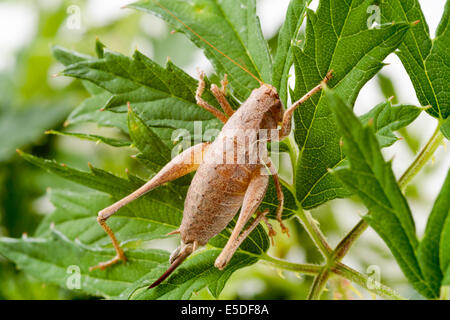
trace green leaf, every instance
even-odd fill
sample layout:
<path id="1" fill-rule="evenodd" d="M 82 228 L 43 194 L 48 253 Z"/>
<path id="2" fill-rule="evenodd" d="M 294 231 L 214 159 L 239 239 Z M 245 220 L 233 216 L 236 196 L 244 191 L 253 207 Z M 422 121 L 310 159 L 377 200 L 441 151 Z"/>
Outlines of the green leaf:
<path id="1" fill-rule="evenodd" d="M 96 41 L 95 47 L 98 58 L 103 58 L 105 48 L 107 47 L 97 38 Z"/>
<path id="2" fill-rule="evenodd" d="M 94 59 L 94 57 L 73 51 L 64 48 L 59 46 L 53 46 L 52 49 L 52 53 L 55 58 L 65 66 L 92 59 Z M 91 83 L 86 81 L 82 81 L 83 85 L 90 94 L 94 96 L 106 92 L 103 89 Z M 98 49 L 99 41 L 96 41 L 96 52 Z"/>
<path id="3" fill-rule="evenodd" d="M 107 137 L 90 134 L 80 133 L 62 132 L 54 130 L 49 130 L 45 132 L 47 133 L 45 134 L 51 134 L 63 136 L 76 137 L 80 139 L 82 139 L 92 141 L 99 143 L 101 142 L 114 147 L 129 147 L 131 146 L 131 142 L 126 140 L 121 140 L 113 138 L 107 138 Z"/>
<path id="4" fill-rule="evenodd" d="M 449 223 L 449 229 L 448 234 L 445 234 L 446 226 L 446 220 L 450 221 L 450 175 L 450 170 L 438 196 L 428 219 L 424 237 L 421 242 L 417 251 L 418 259 L 425 278 L 433 289 L 436 296 L 439 296 L 442 279 L 450 262 L 450 256 L 448 252 L 450 251 L 450 222 Z"/>
<path id="5" fill-rule="evenodd" d="M 370 213 L 364 217 L 368 223 L 380 236 L 385 242 L 393 254 L 405 275 L 419 292 L 427 297 L 435 297 L 434 293 L 424 279 L 415 253 L 418 243 L 415 232 L 415 225 L 407 202 L 401 192 L 391 168 L 391 164 L 384 161 L 378 142 L 371 127 L 364 127 L 352 111 L 335 92 L 327 89 L 326 96 L 336 118 L 336 122 L 343 139 L 343 149 L 350 162 L 350 168 L 338 168 L 333 172 L 345 185 L 348 189 L 358 194 Z"/>
<path id="6" fill-rule="evenodd" d="M 52 53 L 55 58 L 65 66 L 79 62 L 91 59 L 94 57 L 87 55 L 83 54 L 73 51 L 71 51 L 59 46 L 53 46 L 52 49 Z"/>
<path id="7" fill-rule="evenodd" d="M 157 172 L 166 164 L 171 161 L 171 151 L 153 131 L 150 127 L 149 127 L 136 115 L 130 107 L 128 114 L 128 124 L 130 136 L 134 144 L 142 153 L 142 158 L 153 172 Z"/>
<path id="8" fill-rule="evenodd" d="M 111 127 L 116 127 L 126 133 L 128 132 L 127 121 L 127 115 L 122 113 L 116 113 L 101 109 L 111 97 L 111 93 L 105 92 L 88 98 L 85 100 L 70 113 L 65 123 L 65 126 L 75 125 L 81 123 L 92 122 L 96 123 L 100 126 Z"/>
<path id="9" fill-rule="evenodd" d="M 110 205 L 114 202 L 111 196 L 98 192 L 74 192 L 66 190 L 51 190 L 49 194 L 51 202 L 55 206 L 55 210 L 50 214 L 46 216 L 36 231 L 36 237 L 47 237 L 51 232 L 51 227 L 59 231 L 71 240 L 77 239 L 84 244 L 92 246 L 101 246 L 110 245 L 111 241 L 103 229 L 99 228 L 96 217 L 99 211 Z M 108 220 L 108 224 L 114 231 L 117 238 L 121 241 L 122 245 L 132 241 L 157 239 L 165 237 L 166 234 L 174 229 L 174 226 L 166 225 L 157 222 L 154 218 L 145 216 L 137 217 L 131 208 L 125 207 L 115 214 L 112 218 Z"/>
<path id="10" fill-rule="evenodd" d="M 153 173 L 159 172 L 165 165 L 171 161 L 172 157 L 172 150 L 154 133 L 153 129 L 146 125 L 130 107 L 128 114 L 128 124 L 130 137 L 133 141 L 133 145 L 137 147 L 141 152 L 134 157 L 142 163 Z M 175 184 L 180 185 L 189 185 L 193 175 L 189 174 L 172 182 Z M 172 146 L 179 149 L 184 146 L 181 144 L 175 145 Z"/>
<path id="11" fill-rule="evenodd" d="M 234 255 L 228 266 L 222 272 L 214 267 L 214 262 L 221 251 L 217 249 L 212 249 L 195 253 L 177 269 L 171 277 L 161 284 L 153 289 L 147 290 L 148 286 L 160 276 L 170 265 L 167 263 L 150 273 L 144 278 L 137 282 L 122 293 L 120 298 L 124 299 L 126 298 L 136 300 L 152 300 L 156 299 L 171 300 L 189 299 L 193 292 L 196 292 L 207 286 L 213 296 L 217 298 L 222 290 L 226 282 L 234 271 L 238 269 L 252 264 L 256 262 L 257 258 L 238 252 Z"/>
<path id="12" fill-rule="evenodd" d="M 437 118 L 446 119 L 450 113 L 449 101 L 450 99 L 450 93 L 448 80 L 450 77 L 450 67 L 448 63 L 450 56 L 448 49 L 450 45 L 450 30 L 449 26 L 450 2 L 446 1 L 445 10 L 434 40 L 430 39 L 428 26 L 417 0 L 404 1 L 396 0 L 381 2 L 381 13 L 383 21 L 402 21 L 417 25 L 411 28 L 407 33 L 402 44 L 400 45 L 397 54 L 402 62 L 414 86 L 418 99 L 423 106 L 432 106 L 426 111 L 431 115 Z"/>
<path id="13" fill-rule="evenodd" d="M 450 286 L 450 266 L 449 266 L 445 274 L 444 273 L 444 278 L 442 283 L 442 287 Z M 450 289 L 450 288 L 445 288 L 448 290 Z"/>
<path id="14" fill-rule="evenodd" d="M 443 206 L 444 206 L 443 210 L 445 210 L 445 205 L 447 210 L 447 216 L 443 226 L 442 231 L 439 250 L 439 258 L 441 269 L 441 271 L 445 274 L 450 267 L 450 211 L 448 197 L 446 202 Z M 449 194 L 448 187 L 445 191 L 447 195 Z"/>
<path id="15" fill-rule="evenodd" d="M 146 290 L 146 288 L 166 270 L 169 264 L 160 270 L 151 274 L 150 281 L 146 278 L 139 282 L 122 294 L 123 297 L 131 295 L 131 299 L 187 299 L 192 291 L 197 291 L 202 288 L 207 286 L 213 296 L 217 298 L 231 274 L 238 269 L 258 262 L 258 256 L 266 252 L 269 246 L 269 238 L 260 224 L 241 245 L 225 269 L 221 271 L 214 267 L 214 262 L 221 251 L 216 248 L 224 248 L 235 222 L 233 220 L 228 227 L 221 233 L 209 241 L 209 245 L 214 247 L 213 248 L 195 253 L 175 271 L 174 275 L 153 290 Z M 137 288 L 144 288 L 137 292 Z"/>
<path id="16" fill-rule="evenodd" d="M 272 219 L 276 219 L 276 211 L 279 202 L 277 196 L 276 188 L 272 178 L 269 176 L 269 184 L 266 193 L 265 197 L 262 202 L 258 210 L 262 211 L 269 208 L 268 218 Z M 283 208 L 282 219 L 288 219 L 296 214 L 298 208 L 294 194 L 287 188 L 282 184 L 282 188 L 284 196 L 284 204 Z"/>
<path id="17" fill-rule="evenodd" d="M 391 78 L 383 73 L 381 70 L 377 75 L 377 83 L 383 95 L 393 103 L 396 104 L 398 103 L 397 92 L 395 88 Z"/>
<path id="18" fill-rule="evenodd" d="M 303 22 L 307 6 L 310 2 L 310 0 L 292 0 L 290 3 L 287 11 L 285 20 L 278 35 L 278 42 L 276 54 L 274 58 L 273 71 L 273 80 L 272 85 L 276 88 L 283 103 L 286 107 L 288 91 L 287 88 L 290 69 L 293 63 L 293 48 L 296 44 L 300 28 Z"/>
<path id="19" fill-rule="evenodd" d="M 272 64 L 267 44 L 262 35 L 259 19 L 256 15 L 256 9 L 255 0 L 229 0 L 225 1 L 207 0 L 180 1 L 167 0 L 148 0 L 136 2 L 127 6 L 128 7 L 148 12 L 160 17 L 185 34 L 194 44 L 203 49 L 206 56 L 213 64 L 215 68 L 221 75 L 227 74 L 235 95 L 242 100 L 248 97 L 252 89 L 259 87 L 259 82 L 240 67 L 236 63 L 244 67 L 256 77 L 267 83 L 271 83 L 272 73 Z M 213 49 L 210 44 L 214 46 L 217 50 Z"/>
<path id="20" fill-rule="evenodd" d="M 175 188 L 170 184 L 155 189 L 131 203 L 127 206 L 137 217 L 149 219 L 160 226 L 159 230 L 158 237 L 164 238 L 167 233 L 177 228 L 181 221 L 184 199 L 186 188 L 179 187 Z M 90 166 L 91 172 L 77 170 L 65 165 L 50 160 L 46 160 L 21 152 L 21 156 L 27 161 L 61 177 L 93 189 L 99 191 L 110 194 L 114 200 L 118 200 L 131 193 L 142 185 L 144 181 L 134 177 L 133 181 L 124 179 L 102 170 Z M 155 232 L 154 231 L 151 238 L 155 238 Z"/>
<path id="21" fill-rule="evenodd" d="M 450 140 L 450 120 L 448 117 L 442 124 L 440 129 L 443 135 L 449 140 Z"/>
<path id="22" fill-rule="evenodd" d="M 362 86 L 382 68 L 382 62 L 385 57 L 396 49 L 410 26 L 403 23 L 382 26 L 378 29 L 368 29 L 367 24 L 368 15 L 367 10 L 373 1 L 369 0 L 354 0 L 350 1 L 332 0 L 321 0 L 317 12 L 307 11 L 306 41 L 303 49 L 294 48 L 294 61 L 296 77 L 295 88 L 292 100 L 298 99 L 322 81 L 328 71 L 333 70 L 333 78 L 329 83 L 330 87 L 334 87 L 337 93 L 344 98 L 346 103 L 352 106 Z M 304 208 L 311 208 L 338 197 L 345 197 L 350 194 L 337 179 L 328 173 L 328 169 L 337 167 L 344 159 L 339 144 L 339 139 L 330 109 L 322 94 L 316 94 L 294 113 L 295 129 L 294 135 L 300 150 L 300 155 L 296 168 L 295 176 L 297 197 Z"/>
<path id="23" fill-rule="evenodd" d="M 365 124 L 370 123 L 376 135 L 378 142 L 382 148 L 390 146 L 398 140 L 398 139 L 393 132 L 402 128 L 408 125 L 418 117 L 422 110 L 423 109 L 410 105 L 399 105 L 393 106 L 389 101 L 381 103 L 376 106 L 367 113 L 359 118 Z"/>
<path id="24" fill-rule="evenodd" d="M 102 170 L 91 167 L 91 172 L 80 171 L 55 162 L 38 158 L 21 152 L 22 157 L 28 161 L 58 175 L 93 189 L 110 194 L 112 198 L 102 193 L 79 193 L 67 191 L 51 191 L 51 200 L 55 207 L 55 211 L 44 219 L 37 231 L 37 236 L 47 238 L 51 233 L 50 226 L 62 233 L 70 240 L 80 241 L 85 245 L 100 247 L 110 244 L 109 238 L 98 225 L 96 218 L 98 211 L 135 190 L 145 182 L 131 175 L 127 181 Z M 134 273 L 139 276 L 133 279 L 132 284 L 127 283 L 125 288 L 121 286 L 120 298 L 189 298 L 193 291 L 208 286 L 213 295 L 218 296 L 230 275 L 237 269 L 250 265 L 258 261 L 258 257 L 269 248 L 268 236 L 260 224 L 242 244 L 226 269 L 222 272 L 214 267 L 214 261 L 230 235 L 230 230 L 234 225 L 234 220 L 225 230 L 208 243 L 215 248 L 197 252 L 191 257 L 158 289 L 143 292 L 137 295 L 133 292 L 140 288 L 146 287 L 159 276 L 169 266 L 167 261 L 153 268 L 145 267 L 146 273 Z M 145 241 L 167 237 L 167 233 L 176 229 L 180 225 L 186 188 L 169 183 L 150 192 L 121 209 L 107 221 L 122 244 L 132 241 Z M 112 250 L 102 255 L 104 261 L 115 256 Z M 17 256 L 9 256 L 0 246 L 0 252 L 17 263 Z M 116 296 L 119 289 L 114 288 L 114 295 L 108 292 L 96 293 L 105 296 Z M 89 265 L 82 264 L 84 269 L 97 263 L 89 260 Z M 133 257 L 135 251 L 126 249 L 127 257 L 131 251 Z M 47 278 L 39 278 L 47 282 Z M 57 277 L 60 285 L 62 280 Z M 198 275 L 192 278 L 192 274 Z"/>
<path id="25" fill-rule="evenodd" d="M 72 111 L 65 122 L 65 126 L 88 122 L 94 122 L 101 126 L 112 127 L 118 128 L 126 133 L 128 129 L 127 124 L 126 115 L 113 113 L 102 109 L 112 95 L 103 89 L 92 83 L 87 81 L 82 81 L 83 84 L 92 97 L 88 98 Z M 56 59 L 66 66 L 89 60 L 96 59 L 92 57 L 57 46 L 53 46 L 52 52 Z"/>
<path id="26" fill-rule="evenodd" d="M 93 295 L 108 298 L 124 299 L 129 298 L 136 299 L 189 299 L 193 292 L 208 286 L 212 294 L 217 298 L 231 274 L 237 269 L 255 263 L 257 258 L 238 252 L 224 271 L 219 270 L 213 266 L 214 261 L 220 251 L 216 249 L 200 251 L 194 254 L 174 272 L 171 277 L 155 289 L 147 290 L 148 285 L 163 273 L 168 266 L 169 252 L 155 249 L 135 250 L 126 250 L 127 262 L 118 264 L 106 271 L 98 270 L 90 272 L 89 267 L 97 264 L 114 255 L 114 249 L 102 249 L 89 247 L 76 240 L 72 241 L 54 229 L 47 238 L 26 238 L 22 239 L 0 238 L 0 254 L 15 262 L 17 266 L 39 280 L 66 288 L 71 284 L 75 284 L 74 276 L 80 275 L 80 290 Z"/>
<path id="27" fill-rule="evenodd" d="M 114 255 L 114 249 L 106 249 L 90 248 L 77 241 L 71 241 L 57 231 L 52 231 L 48 238 L 26 238 L 20 239 L 0 238 L 0 254 L 15 262 L 18 268 L 22 269 L 35 278 L 48 283 L 59 285 L 64 288 L 68 288 L 68 283 L 71 283 L 70 277 L 79 271 L 80 279 L 80 289 L 86 293 L 107 298 L 117 297 L 138 279 L 144 276 L 150 271 L 165 263 L 169 255 L 165 251 L 153 249 L 126 251 L 128 260 L 126 264 L 119 264 L 105 271 L 99 270 L 89 272 L 89 267 L 97 264 Z"/>
<path id="28" fill-rule="evenodd" d="M 84 61 L 69 66 L 63 71 L 65 75 L 87 80 L 91 82 L 113 94 L 105 105 L 104 109 L 119 112 L 126 112 L 128 102 L 136 113 L 167 145 L 172 146 L 172 135 L 182 129 L 186 130 L 193 138 L 196 122 L 201 126 L 202 132 L 214 128 L 218 129 L 222 126 L 214 116 L 196 104 L 195 99 L 195 91 L 197 87 L 197 81 L 189 76 L 170 62 L 163 68 L 148 58 L 136 51 L 131 59 L 120 54 L 111 52 L 105 52 L 103 58 Z M 217 107 L 217 103 L 208 90 L 203 97 Z"/>

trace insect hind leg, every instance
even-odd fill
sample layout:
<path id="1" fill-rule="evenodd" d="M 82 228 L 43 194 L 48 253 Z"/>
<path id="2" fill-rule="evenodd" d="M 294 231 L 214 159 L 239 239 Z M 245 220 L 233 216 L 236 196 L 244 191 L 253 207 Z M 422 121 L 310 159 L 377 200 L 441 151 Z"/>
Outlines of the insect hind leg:
<path id="1" fill-rule="evenodd" d="M 100 212 L 97 218 L 97 220 L 101 227 L 103 228 L 110 238 L 112 242 L 113 246 L 116 251 L 116 256 L 110 260 L 103 262 L 102 262 L 95 266 L 89 268 L 89 272 L 97 269 L 105 270 L 104 269 L 121 261 L 126 262 L 126 257 L 121 247 L 120 246 L 118 241 L 110 227 L 106 224 L 107 216 L 106 217 Z"/>
<path id="2" fill-rule="evenodd" d="M 269 212 L 269 208 L 261 212 L 257 212 L 255 218 L 247 229 L 246 229 L 235 239 L 230 242 L 228 242 L 226 247 L 215 261 L 215 265 L 218 269 L 223 270 L 227 264 L 228 264 L 235 252 L 241 244 L 254 229 L 260 222 Z"/>
<path id="3" fill-rule="evenodd" d="M 165 183 L 172 181 L 189 173 L 197 169 L 199 165 L 203 160 L 203 156 L 209 145 L 209 143 L 202 143 L 193 146 L 178 155 L 167 164 L 149 181 L 132 193 L 99 212 L 98 214 L 97 221 L 110 238 L 115 249 L 116 253 L 115 257 L 108 261 L 99 263 L 99 264 L 90 268 L 90 271 L 98 269 L 104 270 L 104 269 L 121 261 L 126 262 L 126 257 L 118 241 L 110 227 L 106 224 L 106 220 L 116 213 L 119 209 L 150 191 Z M 172 234 L 178 232 L 175 229 Z"/>
<path id="4" fill-rule="evenodd" d="M 258 174 L 252 178 L 246 191 L 239 216 L 235 226 L 225 247 L 215 261 L 215 266 L 221 270 L 227 265 L 240 245 L 250 233 L 259 223 L 264 216 L 268 213 L 268 210 L 257 214 L 257 216 L 246 230 L 242 231 L 247 223 L 250 219 L 261 203 L 267 190 L 268 182 L 268 176 Z"/>

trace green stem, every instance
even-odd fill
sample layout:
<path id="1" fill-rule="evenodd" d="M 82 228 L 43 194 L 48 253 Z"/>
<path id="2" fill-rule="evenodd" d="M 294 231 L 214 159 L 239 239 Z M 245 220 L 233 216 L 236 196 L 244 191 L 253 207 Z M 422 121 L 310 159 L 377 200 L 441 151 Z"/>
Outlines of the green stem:
<path id="1" fill-rule="evenodd" d="M 444 137 L 440 130 L 440 125 L 438 125 L 435 131 L 432 136 L 428 142 L 413 162 L 408 168 L 399 180 L 399 184 L 401 189 L 403 190 L 431 158 L 436 150 L 443 141 Z"/>
<path id="2" fill-rule="evenodd" d="M 309 293 L 307 299 L 310 300 L 319 300 L 323 289 L 328 281 L 330 274 L 328 268 L 323 268 L 321 272 L 315 277 Z"/>
<path id="3" fill-rule="evenodd" d="M 346 255 L 353 244 L 364 232 L 368 227 L 369 226 L 365 219 L 361 219 L 358 223 L 341 241 L 334 250 L 332 258 L 336 261 L 341 261 L 345 255 Z"/>
<path id="4" fill-rule="evenodd" d="M 275 267 L 290 271 L 297 272 L 308 275 L 316 275 L 320 272 L 321 268 L 322 267 L 317 265 L 311 264 L 301 264 L 293 263 L 275 258 L 270 256 L 266 254 L 265 254 L 260 258 L 266 262 L 266 263 Z"/>
<path id="5" fill-rule="evenodd" d="M 289 148 L 289 154 L 291 162 L 292 172 L 292 178 L 294 189 L 296 185 L 296 166 L 298 155 L 298 153 L 295 142 L 292 141 L 292 135 L 289 135 L 285 140 L 285 141 Z"/>
<path id="6" fill-rule="evenodd" d="M 405 300 L 405 298 L 400 295 L 390 288 L 368 277 L 345 265 L 340 263 L 336 263 L 331 269 L 332 272 L 349 280 L 359 285 L 367 290 L 376 294 L 381 297 L 392 299 L 401 300 Z"/>
<path id="7" fill-rule="evenodd" d="M 303 210 L 300 205 L 298 205 L 297 216 L 305 229 L 308 233 L 310 237 L 325 258 L 331 257 L 330 256 L 333 251 L 331 247 L 328 243 L 325 237 L 309 213 L 309 212 Z"/>

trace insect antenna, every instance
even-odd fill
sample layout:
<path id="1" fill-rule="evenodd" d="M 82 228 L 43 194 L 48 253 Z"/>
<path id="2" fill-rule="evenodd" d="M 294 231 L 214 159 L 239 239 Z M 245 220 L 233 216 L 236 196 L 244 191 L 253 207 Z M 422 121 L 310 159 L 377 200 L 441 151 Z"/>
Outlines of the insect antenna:
<path id="1" fill-rule="evenodd" d="M 235 60 L 230 57 L 226 54 L 213 45 L 207 40 L 195 31 L 185 23 L 179 18 L 171 11 L 160 3 L 159 1 L 155 0 L 154 1 L 159 7 L 165 11 L 185 27 L 190 31 L 197 37 L 206 44 L 229 60 L 234 64 L 243 70 L 256 80 L 261 85 L 265 83 L 257 77 L 252 73 L 244 66 Z"/>

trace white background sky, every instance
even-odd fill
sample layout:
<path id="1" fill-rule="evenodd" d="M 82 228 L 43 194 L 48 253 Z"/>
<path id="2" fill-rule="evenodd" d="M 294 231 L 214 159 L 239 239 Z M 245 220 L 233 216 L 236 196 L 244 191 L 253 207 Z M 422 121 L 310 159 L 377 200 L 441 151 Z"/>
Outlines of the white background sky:
<path id="1" fill-rule="evenodd" d="M 15 53 L 33 37 L 38 18 L 31 1 L 22 3 L 18 1 L 5 1 L 0 3 L 0 71 L 6 69 L 15 62 Z M 123 5 L 133 2 L 132 0 L 90 0 L 87 5 L 86 12 L 82 12 L 84 24 L 100 25 L 127 13 L 127 10 L 120 9 Z M 383 68 L 383 72 L 391 78 L 398 92 L 398 99 L 399 103 L 419 105 L 411 82 L 399 60 L 396 55 L 392 54 L 384 61 L 390 64 Z M 289 0 L 260 0 L 258 10 L 263 30 L 266 37 L 272 36 L 278 29 L 283 20 Z M 450 165 L 450 154 L 446 148 L 440 148 L 436 154 L 436 167 L 432 174 L 426 176 L 419 190 L 432 202 L 444 180 L 447 169 Z M 393 159 L 394 172 L 399 176 L 413 160 L 414 155 L 409 152 L 405 142 L 400 141 L 393 146 L 384 150 L 386 158 Z M 362 90 L 356 102 L 355 111 L 359 114 L 366 112 L 384 99 L 379 90 L 375 80 L 371 80 Z M 433 38 L 444 8 L 445 0 L 419 0 L 430 30 L 431 37 Z M 428 140 L 435 128 L 437 122 L 424 112 L 411 126 L 412 133 L 420 138 L 422 145 Z M 198 59 L 186 69 L 190 74 L 198 67 L 207 69 L 207 63 L 201 54 Z M 429 207 L 421 207 L 417 204 L 420 213 L 416 215 L 418 219 L 423 219 L 418 224 L 419 233 L 422 231 Z M 35 4 L 51 7 L 58 4 L 60 0 L 36 0 Z M 317 6 L 318 0 L 313 0 L 310 7 L 314 10 Z"/>

